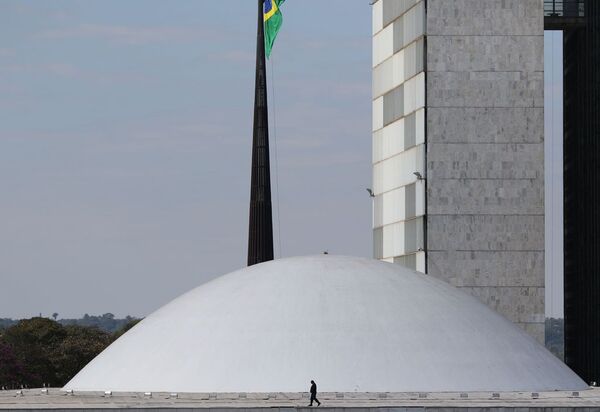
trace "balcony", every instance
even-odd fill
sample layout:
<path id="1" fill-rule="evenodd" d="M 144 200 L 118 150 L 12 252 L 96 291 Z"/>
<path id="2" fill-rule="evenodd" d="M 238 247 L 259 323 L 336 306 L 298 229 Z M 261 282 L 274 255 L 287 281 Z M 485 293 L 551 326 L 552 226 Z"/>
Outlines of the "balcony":
<path id="1" fill-rule="evenodd" d="M 544 8 L 545 30 L 562 30 L 575 28 L 585 26 L 585 0 L 544 0 Z"/>

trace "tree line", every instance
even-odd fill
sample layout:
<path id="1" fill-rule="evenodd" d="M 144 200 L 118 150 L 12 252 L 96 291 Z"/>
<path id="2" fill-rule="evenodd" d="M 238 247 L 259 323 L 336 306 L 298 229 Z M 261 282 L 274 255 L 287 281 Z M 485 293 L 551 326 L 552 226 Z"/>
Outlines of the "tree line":
<path id="1" fill-rule="evenodd" d="M 112 332 L 101 329 L 93 322 L 88 326 L 76 324 L 66 324 L 47 318 L 37 317 L 18 321 L 9 326 L 0 330 L 0 389 L 30 388 L 39 387 L 62 387 L 88 363 L 116 339 L 136 324 L 140 320 L 131 318 L 118 329 Z"/>
<path id="2" fill-rule="evenodd" d="M 135 319 L 136 318 L 130 316 L 120 319 L 116 318 L 112 313 L 106 313 L 98 316 L 85 314 L 82 318 L 75 318 L 71 319 L 67 318 L 58 319 L 59 313 L 53 313 L 52 318 L 64 326 L 69 325 L 76 325 L 90 327 L 97 327 L 97 328 L 110 333 L 116 332 Z M 0 318 L 0 330 L 16 325 L 20 321 L 8 318 Z"/>

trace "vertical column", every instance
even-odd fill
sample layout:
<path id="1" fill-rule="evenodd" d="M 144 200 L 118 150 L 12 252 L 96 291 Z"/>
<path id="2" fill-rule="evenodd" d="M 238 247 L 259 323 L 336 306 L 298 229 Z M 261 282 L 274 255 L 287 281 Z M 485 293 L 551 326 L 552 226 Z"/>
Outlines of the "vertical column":
<path id="1" fill-rule="evenodd" d="M 544 342 L 544 151 L 543 2 L 536 0 L 427 0 L 427 172 L 428 182 L 427 205 L 427 254 L 429 274 L 442 278 L 478 298 L 525 329 L 540 341 Z"/>

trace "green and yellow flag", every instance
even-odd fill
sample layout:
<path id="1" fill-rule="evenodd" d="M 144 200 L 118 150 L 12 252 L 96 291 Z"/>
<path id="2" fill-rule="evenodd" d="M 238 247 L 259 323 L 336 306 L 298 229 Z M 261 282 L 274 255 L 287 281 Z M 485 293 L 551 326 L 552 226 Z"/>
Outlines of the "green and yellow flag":
<path id="1" fill-rule="evenodd" d="M 265 50 L 267 58 L 269 58 L 272 50 L 275 39 L 282 24 L 282 14 L 279 7 L 284 3 L 285 0 L 264 0 L 264 22 L 265 44 Z"/>

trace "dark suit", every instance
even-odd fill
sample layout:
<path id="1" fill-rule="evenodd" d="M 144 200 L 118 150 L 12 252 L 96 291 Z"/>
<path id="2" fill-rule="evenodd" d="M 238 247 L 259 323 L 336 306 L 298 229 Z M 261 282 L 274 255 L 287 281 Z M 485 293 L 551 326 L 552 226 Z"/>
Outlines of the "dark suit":
<path id="1" fill-rule="evenodd" d="M 315 401 L 316 401 L 318 405 L 320 405 L 320 401 L 316 398 L 317 392 L 317 386 L 314 382 L 311 384 L 310 391 L 311 396 L 310 399 L 310 406 L 312 406 L 314 400 Z"/>

